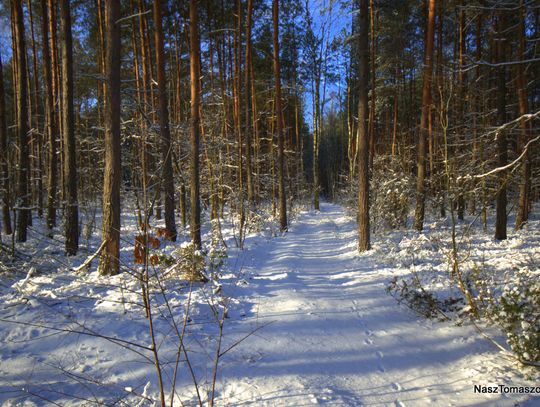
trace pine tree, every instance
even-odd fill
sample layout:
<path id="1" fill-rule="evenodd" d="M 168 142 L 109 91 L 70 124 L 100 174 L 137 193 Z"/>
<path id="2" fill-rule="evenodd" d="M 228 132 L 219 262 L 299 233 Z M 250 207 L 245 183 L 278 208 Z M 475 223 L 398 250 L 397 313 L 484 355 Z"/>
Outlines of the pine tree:
<path id="1" fill-rule="evenodd" d="M 153 5 L 155 37 L 156 62 L 158 86 L 159 108 L 160 140 L 162 159 L 162 177 L 165 206 L 165 226 L 168 232 L 169 240 L 176 241 L 177 235 L 175 220 L 175 206 L 174 185 L 172 163 L 172 154 L 167 91 L 165 68 L 164 45 L 162 21 L 162 13 L 161 0 L 154 0 Z"/>
<path id="2" fill-rule="evenodd" d="M 275 92 L 276 133 L 278 144 L 278 192 L 279 210 L 280 228 L 282 232 L 287 230 L 287 209 L 286 205 L 284 163 L 285 159 L 284 154 L 283 112 L 282 106 L 281 83 L 280 63 L 279 44 L 279 0 L 273 0 L 272 4 L 273 26 L 273 47 Z"/>
<path id="3" fill-rule="evenodd" d="M 368 108 L 369 70 L 368 56 L 369 52 L 368 31 L 368 0 L 360 0 L 360 5 L 358 46 L 359 62 L 358 95 L 358 182 L 359 187 L 358 198 L 358 250 L 362 252 L 370 249 L 369 199 L 369 168 L 370 156 L 368 122 L 369 122 Z"/>
<path id="4" fill-rule="evenodd" d="M 417 149 L 417 172 L 416 195 L 416 206 L 414 226 L 418 231 L 423 230 L 425 211 L 426 189 L 426 145 L 429 135 L 429 120 L 431 104 L 431 88 L 433 64 L 434 32 L 436 0 L 429 0 L 429 4 L 425 46 L 423 75 L 422 96 L 422 107 Z"/>
<path id="5" fill-rule="evenodd" d="M 106 105 L 105 158 L 103 197 L 103 240 L 105 244 L 100 258 L 99 271 L 101 275 L 114 275 L 120 272 L 120 261 L 119 257 L 120 247 L 120 196 L 121 174 L 121 132 L 120 125 L 121 103 L 121 46 L 120 25 L 117 21 L 120 17 L 120 0 L 107 0 L 106 5 L 106 32 L 107 40 L 106 59 L 107 101 Z"/>
<path id="6" fill-rule="evenodd" d="M 199 250 L 202 246 L 201 235 L 201 222 L 199 164 L 200 124 L 200 49 L 198 26 L 198 0 L 190 0 L 189 4 L 190 24 L 189 22 L 190 42 L 190 72 L 191 94 L 191 112 L 190 135 L 191 152 L 190 161 L 190 193 L 191 209 L 190 226 L 192 242 Z"/>
<path id="7" fill-rule="evenodd" d="M 62 112 L 63 125 L 62 125 L 64 149 L 64 178 L 66 194 L 65 226 L 66 228 L 65 232 L 66 238 L 65 247 L 67 255 L 75 255 L 78 250 L 79 227 L 78 220 L 78 200 L 77 189 L 76 148 L 74 122 L 73 91 L 73 54 L 71 20 L 70 4 L 69 0 L 61 0 L 62 47 Z"/>
<path id="8" fill-rule="evenodd" d="M 31 213 L 29 208 L 30 202 L 28 181 L 29 175 L 29 148 L 28 139 L 29 123 L 28 110 L 27 67 L 25 37 L 24 17 L 22 7 L 22 0 L 12 0 L 12 6 L 13 24 L 14 30 L 13 35 L 15 42 L 17 59 L 16 63 L 17 97 L 17 122 L 18 146 L 17 198 L 16 206 L 18 207 L 17 224 L 17 241 L 24 242 L 27 240 L 27 229 Z"/>
<path id="9" fill-rule="evenodd" d="M 1 184 L 2 192 L 2 213 L 3 223 L 2 227 L 5 234 L 10 235 L 12 234 L 12 229 L 10 211 L 10 187 L 8 165 L 7 138 L 7 133 L 5 97 L 5 93 L 2 60 L 0 54 L 0 176 L 2 180 Z"/>

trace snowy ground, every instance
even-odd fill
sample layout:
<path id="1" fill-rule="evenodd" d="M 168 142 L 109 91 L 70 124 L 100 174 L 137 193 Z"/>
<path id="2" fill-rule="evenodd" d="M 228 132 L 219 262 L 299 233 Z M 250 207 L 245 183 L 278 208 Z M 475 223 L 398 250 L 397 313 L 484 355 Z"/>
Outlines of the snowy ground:
<path id="1" fill-rule="evenodd" d="M 216 389 L 216 404 L 236 406 L 297 406 L 317 404 L 352 406 L 370 405 L 421 406 L 488 406 L 539 405 L 540 399 L 524 395 L 475 394 L 474 385 L 488 386 L 499 385 L 526 386 L 540 385 L 538 371 L 519 369 L 469 325 L 459 326 L 421 318 L 387 294 L 384 289 L 393 276 L 409 273 L 399 252 L 399 243 L 386 237 L 375 242 L 373 250 L 363 255 L 356 254 L 356 226 L 339 205 L 323 204 L 321 212 L 303 212 L 285 236 L 268 239 L 253 235 L 247 239 L 245 251 L 232 250 L 218 291 L 210 284 L 194 287 L 185 344 L 204 400 L 210 392 L 219 325 L 212 317 L 212 310 L 222 311 L 225 302 L 228 309 L 220 351 L 230 349 L 220 358 Z M 137 283 L 127 273 L 104 282 L 95 272 L 78 275 L 65 271 L 54 274 L 14 275 L 5 278 L 0 288 L 0 341 L 0 401 L 6 405 L 92 405 L 99 401 L 109 405 L 152 405 L 151 399 L 157 397 L 155 371 L 148 351 L 132 344 L 148 344 L 148 323 L 141 310 Z M 162 313 L 155 318 L 165 382 L 169 380 L 177 351 L 177 340 L 163 302 L 156 290 L 154 308 Z M 188 296 L 187 285 L 168 281 L 167 292 L 173 320 L 181 325 Z M 175 398 L 177 405 L 196 405 L 195 390 L 182 358 Z M 395 235 L 405 246 L 410 239 Z M 80 333 L 55 331 L 51 327 Z M 111 338 L 127 341 L 119 344 Z"/>

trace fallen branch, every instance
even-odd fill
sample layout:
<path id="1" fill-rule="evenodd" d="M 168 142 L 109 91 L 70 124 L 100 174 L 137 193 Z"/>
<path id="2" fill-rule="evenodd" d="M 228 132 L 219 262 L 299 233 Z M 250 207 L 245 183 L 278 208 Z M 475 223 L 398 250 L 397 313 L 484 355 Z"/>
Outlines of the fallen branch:
<path id="1" fill-rule="evenodd" d="M 90 266 L 90 264 L 101 252 L 104 248 L 108 240 L 104 240 L 96 252 L 88 257 L 87 258 L 81 265 L 77 267 L 71 270 L 77 273 Z"/>

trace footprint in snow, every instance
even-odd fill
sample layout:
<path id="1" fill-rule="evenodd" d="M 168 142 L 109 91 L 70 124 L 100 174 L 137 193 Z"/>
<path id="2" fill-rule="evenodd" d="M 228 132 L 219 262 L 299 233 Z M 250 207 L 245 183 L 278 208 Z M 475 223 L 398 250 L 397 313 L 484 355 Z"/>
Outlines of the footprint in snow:
<path id="1" fill-rule="evenodd" d="M 364 341 L 365 344 L 367 345 L 371 345 L 373 344 L 373 340 L 370 338 L 366 338 Z"/>
<path id="2" fill-rule="evenodd" d="M 391 385 L 392 389 L 396 391 L 400 391 L 402 390 L 402 386 L 398 383 L 397 382 L 393 382 Z"/>
<path id="3" fill-rule="evenodd" d="M 383 354 L 381 351 L 376 351 L 375 354 L 379 360 L 383 359 L 384 355 Z M 379 363 L 378 366 L 378 370 L 383 373 L 386 372 L 386 371 L 382 363 Z"/>

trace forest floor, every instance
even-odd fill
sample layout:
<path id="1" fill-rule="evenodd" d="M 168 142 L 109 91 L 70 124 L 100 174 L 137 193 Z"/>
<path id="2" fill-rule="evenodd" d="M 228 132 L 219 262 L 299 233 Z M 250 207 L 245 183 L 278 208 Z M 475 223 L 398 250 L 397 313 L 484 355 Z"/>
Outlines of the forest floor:
<path id="1" fill-rule="evenodd" d="M 538 370 L 520 368 L 466 321 L 462 325 L 421 317 L 388 294 L 385 289 L 393 277 L 411 274 L 410 252 L 422 259 L 417 269 L 444 267 L 442 261 L 424 255 L 433 243 L 424 241 L 416 232 L 403 232 L 377 237 L 372 250 L 362 255 L 356 252 L 356 224 L 339 205 L 324 203 L 319 211 L 302 211 L 287 234 L 269 239 L 257 233 L 248 237 L 245 250 L 231 249 L 219 284 L 196 285 L 190 295 L 186 285 L 168 281 L 165 288 L 172 317 L 181 325 L 188 297 L 191 303 L 184 341 L 202 401 L 211 398 L 216 353 L 221 353 L 215 384 L 215 403 L 219 406 L 298 406 L 311 405 L 374 406 L 378 405 L 401 406 L 531 406 L 539 404 L 539 396 L 508 394 L 476 394 L 473 386 L 539 386 Z M 141 310 L 138 283 L 128 272 L 104 281 L 95 271 L 74 275 L 68 267 L 54 274 L 23 271 L 5 275 L 0 286 L 0 403 L 7 406 L 24 405 L 91 405 L 99 403 L 133 406 L 152 405 L 158 394 L 152 357 L 148 351 L 132 344 L 149 344 L 148 323 Z M 156 335 L 167 394 L 178 346 L 165 305 L 157 291 L 154 298 Z M 515 235 L 497 251 L 488 237 L 481 254 L 489 253 L 493 261 L 519 253 L 539 258 L 538 233 L 533 240 Z M 181 357 L 174 405 L 196 405 L 196 389 Z M 500 333 L 487 326 L 486 331 L 504 344 Z M 227 318 L 220 320 L 219 315 L 226 307 Z M 223 322 L 223 336 L 219 335 L 219 320 Z M 509 259 L 500 266 L 509 267 Z"/>

